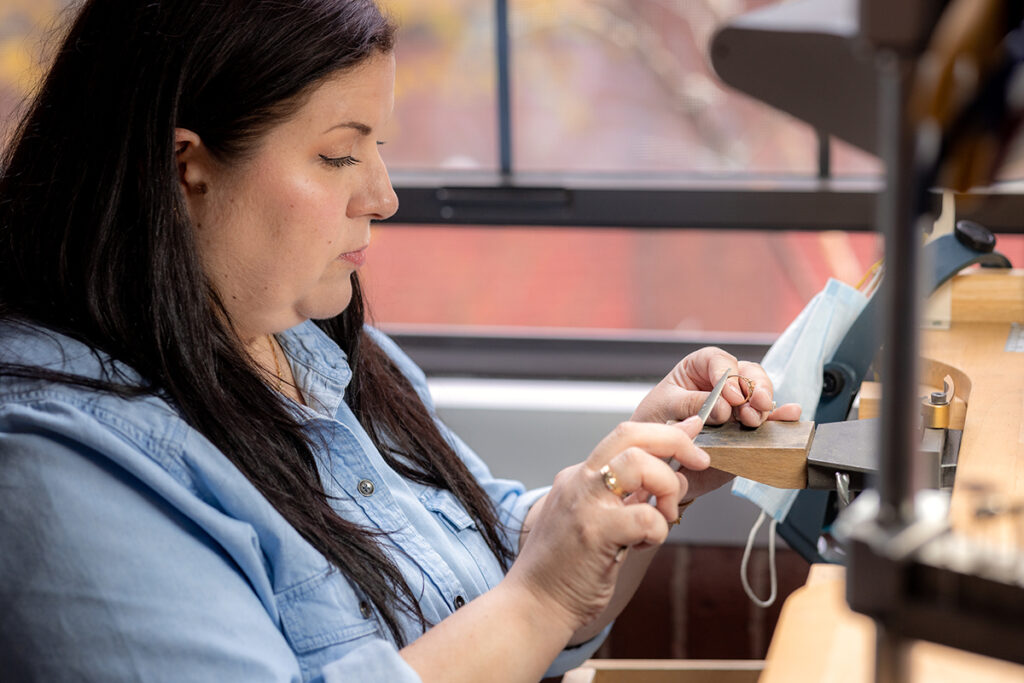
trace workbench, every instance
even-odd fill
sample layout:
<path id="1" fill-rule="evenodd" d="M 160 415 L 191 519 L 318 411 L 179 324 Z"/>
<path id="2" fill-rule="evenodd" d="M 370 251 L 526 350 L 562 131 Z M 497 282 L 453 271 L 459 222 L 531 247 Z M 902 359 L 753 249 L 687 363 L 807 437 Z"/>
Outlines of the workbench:
<path id="1" fill-rule="evenodd" d="M 984 503 L 998 506 L 1024 501 L 1024 329 L 1024 270 L 975 269 L 954 277 L 944 295 L 949 301 L 949 329 L 923 329 L 920 346 L 923 363 L 933 367 L 921 377 L 935 376 L 935 368 L 952 368 L 960 385 L 956 391 L 966 404 L 956 477 L 950 507 L 950 522 L 954 531 L 1004 551 L 1024 550 L 1024 515 L 978 517 L 974 511 Z M 786 599 L 765 662 L 720 662 L 710 668 L 707 662 L 659 660 L 593 660 L 566 675 L 566 683 L 632 683 L 636 681 L 678 682 L 701 681 L 708 683 L 757 680 L 761 683 L 866 683 L 874 677 L 875 624 L 870 618 L 850 611 L 845 601 L 845 569 L 838 565 L 814 565 L 805 584 Z M 927 642 L 913 642 L 908 649 L 910 682 L 1004 683 L 1024 681 L 1024 667 Z"/>

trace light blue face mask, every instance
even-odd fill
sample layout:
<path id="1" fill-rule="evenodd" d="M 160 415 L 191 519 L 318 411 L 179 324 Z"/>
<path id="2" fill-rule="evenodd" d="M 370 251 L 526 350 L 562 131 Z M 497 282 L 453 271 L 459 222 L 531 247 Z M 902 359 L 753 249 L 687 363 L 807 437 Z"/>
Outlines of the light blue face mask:
<path id="1" fill-rule="evenodd" d="M 762 366 L 772 381 L 774 389 L 774 399 L 779 405 L 794 402 L 802 406 L 801 420 L 813 420 L 822 388 L 824 364 L 831 359 L 842 340 L 867 303 L 867 298 L 860 291 L 830 277 L 824 289 L 813 298 L 771 347 L 762 360 Z M 751 501 L 780 523 L 786 518 L 798 494 L 798 490 L 779 489 L 739 477 L 732 484 L 732 494 Z"/>

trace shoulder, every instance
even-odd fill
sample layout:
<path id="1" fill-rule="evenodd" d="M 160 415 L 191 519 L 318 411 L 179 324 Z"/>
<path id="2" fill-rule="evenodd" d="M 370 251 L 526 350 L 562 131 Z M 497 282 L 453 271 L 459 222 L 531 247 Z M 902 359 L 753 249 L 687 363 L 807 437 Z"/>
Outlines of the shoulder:
<path id="1" fill-rule="evenodd" d="M 432 400 L 430 396 L 426 375 L 423 371 L 393 339 L 377 328 L 367 325 L 364 330 L 369 338 L 391 359 L 406 378 L 410 381 L 414 388 L 428 407 L 432 407 Z"/>
<path id="2" fill-rule="evenodd" d="M 77 451 L 102 454 L 128 469 L 157 465 L 183 484 L 191 479 L 183 457 L 184 450 L 194 445 L 198 436 L 184 421 L 175 409 L 159 396 L 145 394 L 128 398 L 83 384 L 62 380 L 60 375 L 81 380 L 128 382 L 138 381 L 138 375 L 128 367 L 112 361 L 101 352 L 69 337 L 40 327 L 2 322 L 0 328 L 0 446 L 16 447 L 20 435 L 33 434 Z"/>
<path id="3" fill-rule="evenodd" d="M 102 363 L 100 354 L 85 344 L 55 331 L 33 324 L 3 319 L 0 323 L 0 363 L 36 367 L 61 372 L 79 374 L 91 377 L 98 377 L 102 372 Z M 4 379 L 10 379 L 6 372 Z"/>
<path id="4" fill-rule="evenodd" d="M 423 371 L 393 339 L 378 328 L 367 325 L 364 330 L 368 337 L 383 350 L 405 375 L 412 379 L 426 383 L 426 377 Z"/>

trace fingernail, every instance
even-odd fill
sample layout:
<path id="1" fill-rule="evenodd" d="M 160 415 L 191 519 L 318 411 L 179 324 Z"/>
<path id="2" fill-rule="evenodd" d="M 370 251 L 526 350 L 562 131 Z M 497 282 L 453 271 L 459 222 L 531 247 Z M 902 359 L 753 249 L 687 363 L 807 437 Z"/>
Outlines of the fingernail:
<path id="1" fill-rule="evenodd" d="M 705 468 L 710 466 L 711 462 L 711 458 L 707 452 L 701 449 L 698 449 L 698 460 L 702 463 Z"/>
<path id="2" fill-rule="evenodd" d="M 699 433 L 703 426 L 703 423 L 698 415 L 694 415 L 683 421 L 682 425 L 685 431 L 692 437 Z"/>

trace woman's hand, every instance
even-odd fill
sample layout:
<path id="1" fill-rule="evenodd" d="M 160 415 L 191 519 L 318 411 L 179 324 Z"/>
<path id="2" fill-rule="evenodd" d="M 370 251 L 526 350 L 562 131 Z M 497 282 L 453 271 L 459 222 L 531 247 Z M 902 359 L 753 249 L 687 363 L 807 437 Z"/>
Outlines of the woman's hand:
<path id="1" fill-rule="evenodd" d="M 773 398 L 773 388 L 771 380 L 759 364 L 739 360 L 717 347 L 705 347 L 685 357 L 641 402 L 631 418 L 635 421 L 662 423 L 685 419 L 696 414 L 723 373 L 739 376 L 729 380 L 708 419 L 709 424 L 720 424 L 731 419 L 750 427 L 757 427 L 766 420 L 798 420 L 802 409 L 798 404 L 776 405 Z M 684 471 L 690 485 L 686 500 L 691 500 L 730 481 L 734 476 L 712 468 L 699 471 Z M 745 377 L 753 383 L 753 391 L 748 395 L 748 383 L 739 378 Z"/>
<path id="2" fill-rule="evenodd" d="M 644 548 L 662 543 L 668 535 L 669 523 L 678 519 L 678 504 L 687 491 L 687 478 L 670 467 L 665 460 L 675 459 L 687 472 L 698 472 L 708 467 L 709 457 L 692 443 L 692 436 L 700 430 L 700 420 L 694 419 L 673 425 L 645 423 L 623 423 L 607 436 L 584 462 L 558 473 L 551 490 L 529 518 L 529 529 L 520 552 L 507 578 L 522 583 L 574 632 L 591 623 L 604 611 L 615 590 L 621 562 L 629 548 Z M 629 505 L 633 498 L 653 496 L 652 505 Z M 621 489 L 622 497 L 610 488 Z"/>

